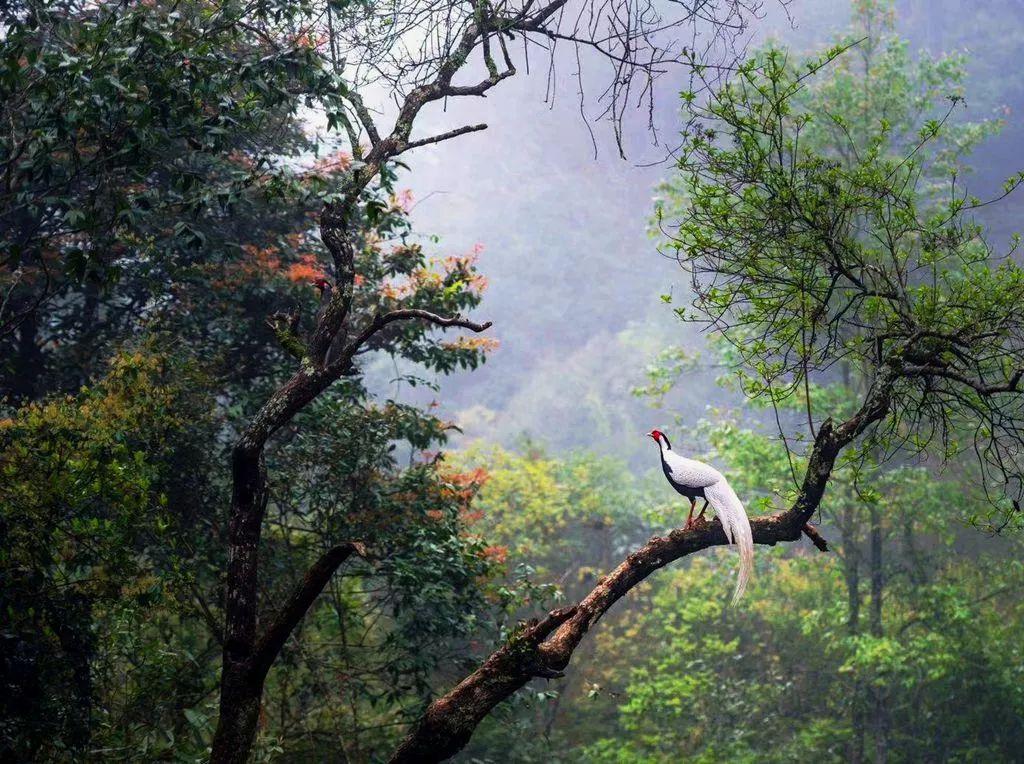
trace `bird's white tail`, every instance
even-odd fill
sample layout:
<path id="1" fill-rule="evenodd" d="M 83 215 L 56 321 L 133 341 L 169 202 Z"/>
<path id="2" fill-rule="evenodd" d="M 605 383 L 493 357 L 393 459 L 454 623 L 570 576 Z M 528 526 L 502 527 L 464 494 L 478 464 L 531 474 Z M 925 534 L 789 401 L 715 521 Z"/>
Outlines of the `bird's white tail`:
<path id="1" fill-rule="evenodd" d="M 736 545 L 740 559 L 737 583 L 732 600 L 734 604 L 742 597 L 753 569 L 753 543 L 751 527 L 743 505 L 725 478 L 705 488 L 705 497 L 715 510 L 730 543 Z"/>

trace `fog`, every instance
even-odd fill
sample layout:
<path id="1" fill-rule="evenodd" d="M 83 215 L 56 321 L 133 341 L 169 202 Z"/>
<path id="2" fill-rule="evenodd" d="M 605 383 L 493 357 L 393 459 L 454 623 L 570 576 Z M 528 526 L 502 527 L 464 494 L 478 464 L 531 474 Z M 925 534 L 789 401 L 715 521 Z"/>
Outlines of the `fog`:
<path id="1" fill-rule="evenodd" d="M 670 426 L 675 416 L 695 422 L 711 407 L 742 404 L 714 382 L 720 370 L 693 372 L 660 410 L 630 394 L 659 349 L 675 344 L 708 358 L 700 331 L 680 323 L 659 295 L 670 294 L 678 305 L 688 294 L 685 275 L 673 261 L 659 254 L 649 228 L 656 185 L 672 169 L 668 154 L 680 125 L 677 93 L 686 86 L 686 73 L 677 69 L 658 81 L 652 134 L 643 103 L 626 116 L 622 130 L 627 159 L 620 158 L 609 122 L 592 119 L 602 108 L 593 94 L 603 88 L 601 61 L 584 60 L 587 120 L 583 118 L 574 58 L 557 57 L 551 98 L 546 60 L 535 54 L 531 72 L 504 82 L 484 99 L 457 99 L 425 115 L 419 135 L 441 132 L 463 124 L 487 122 L 487 130 L 413 152 L 408 158 L 411 171 L 401 179 L 415 194 L 414 222 L 419 233 L 440 235 L 440 253 L 464 252 L 482 244 L 479 266 L 490 282 L 479 316 L 494 321 L 493 334 L 501 343 L 482 370 L 441 379 L 441 407 L 463 427 L 467 439 L 484 438 L 509 445 L 526 435 L 555 449 L 587 448 L 636 459 L 644 444 L 640 435 L 654 425 Z M 918 50 L 968 53 L 971 73 L 965 115 L 974 120 L 996 116 L 1007 121 L 1003 131 L 975 155 L 974 165 L 990 169 L 971 178 L 971 190 L 989 194 L 1021 163 L 1020 78 L 998 76 L 1017 69 L 1015 36 L 993 33 L 995 17 L 1024 16 L 1022 5 L 1006 1 L 970 4 L 916 0 L 898 3 L 898 30 Z M 771 38 L 803 51 L 819 50 L 849 23 L 848 1 L 790 3 L 787 15 L 775 6 L 751 26 L 750 47 Z M 1009 236 L 1021 205 L 1019 197 L 989 216 L 993 234 L 999 242 Z"/>

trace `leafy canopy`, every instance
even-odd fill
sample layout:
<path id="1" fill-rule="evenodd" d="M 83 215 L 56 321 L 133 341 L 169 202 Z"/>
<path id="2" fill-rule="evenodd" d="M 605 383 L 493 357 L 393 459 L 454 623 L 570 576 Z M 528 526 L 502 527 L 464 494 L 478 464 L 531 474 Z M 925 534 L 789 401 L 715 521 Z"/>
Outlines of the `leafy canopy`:
<path id="1" fill-rule="evenodd" d="M 954 58 L 908 66 L 905 44 L 889 33 L 864 40 L 851 39 L 802 64 L 773 46 L 754 55 L 706 104 L 690 103 L 694 118 L 686 130 L 678 171 L 659 210 L 668 249 L 692 276 L 693 310 L 678 309 L 679 317 L 708 324 L 731 349 L 745 394 L 774 404 L 800 396 L 812 435 L 823 416 L 843 412 L 816 410 L 811 384 L 846 370 L 869 387 L 857 432 L 871 424 L 871 447 L 885 454 L 906 446 L 916 452 L 937 444 L 940 457 L 971 450 L 977 455 L 990 498 L 1004 510 L 1024 497 L 1021 457 L 1024 452 L 1024 313 L 1024 272 L 1010 257 L 1017 241 L 1001 254 L 989 242 L 973 215 L 985 203 L 964 191 L 959 173 L 961 157 L 993 127 L 955 122 L 961 69 Z M 860 6 L 861 24 L 885 22 L 884 6 L 869 2 Z M 1007 181 L 1003 195 L 1012 192 L 1024 179 L 1019 173 Z"/>

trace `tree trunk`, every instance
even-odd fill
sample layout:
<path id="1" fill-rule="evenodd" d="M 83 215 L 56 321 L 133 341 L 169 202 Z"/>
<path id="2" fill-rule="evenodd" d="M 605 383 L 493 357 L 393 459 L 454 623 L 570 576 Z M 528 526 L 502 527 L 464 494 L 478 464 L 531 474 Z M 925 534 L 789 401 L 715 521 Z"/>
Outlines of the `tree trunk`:
<path id="1" fill-rule="evenodd" d="M 877 504 L 870 504 L 870 558 L 871 594 L 870 627 L 872 636 L 883 637 L 883 595 L 884 591 L 883 552 L 883 534 L 880 511 Z M 875 687 L 871 690 L 872 712 L 872 731 L 874 742 L 876 764 L 884 764 L 888 757 L 888 711 L 883 688 Z"/>
<path id="2" fill-rule="evenodd" d="M 265 672 L 253 670 L 256 629 L 258 582 L 258 551 L 262 522 L 267 500 L 266 474 L 262 448 L 253 448 L 243 436 L 233 453 L 233 495 L 229 528 L 230 557 L 228 567 L 219 718 L 210 760 L 214 764 L 241 764 L 247 761 L 256 734 Z"/>
<path id="3" fill-rule="evenodd" d="M 33 310 L 22 320 L 17 330 L 16 370 L 10 387 L 12 399 L 21 402 L 34 401 L 38 394 L 40 378 L 44 370 L 44 361 L 38 339 L 39 325 L 38 311 Z"/>
<path id="4" fill-rule="evenodd" d="M 221 694 L 218 724 L 213 743 L 210 761 L 214 764 L 245 764 L 248 760 L 255 738 L 259 722 L 263 684 L 262 677 L 257 678 L 247 662 L 235 663 L 225 659 L 221 679 Z"/>
<path id="5" fill-rule="evenodd" d="M 908 516 L 904 521 L 903 528 L 903 548 L 909 580 L 914 588 L 921 586 L 926 582 L 926 570 L 922 556 L 916 546 L 914 522 L 912 518 Z"/>
<path id="6" fill-rule="evenodd" d="M 870 569 L 871 599 L 870 622 L 871 634 L 876 637 L 883 636 L 882 612 L 884 583 L 883 568 L 883 540 L 880 513 L 877 504 L 872 504 L 870 508 L 870 557 L 869 561 Z"/>
<path id="7" fill-rule="evenodd" d="M 860 612 L 861 608 L 860 575 L 861 551 L 858 546 L 859 536 L 854 526 L 855 522 L 854 510 L 848 506 L 843 510 L 843 520 L 841 529 L 843 549 L 842 561 L 848 601 L 847 628 L 849 635 L 854 636 L 860 632 Z"/>

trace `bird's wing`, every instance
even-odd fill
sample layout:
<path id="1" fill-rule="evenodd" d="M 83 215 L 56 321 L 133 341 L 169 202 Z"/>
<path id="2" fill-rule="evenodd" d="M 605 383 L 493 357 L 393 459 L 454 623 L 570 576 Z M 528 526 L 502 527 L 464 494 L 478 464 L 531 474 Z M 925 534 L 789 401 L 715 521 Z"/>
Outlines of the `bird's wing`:
<path id="1" fill-rule="evenodd" d="M 693 488 L 704 488 L 712 485 L 722 480 L 723 476 L 718 470 L 702 462 L 686 458 L 669 451 L 664 454 L 664 461 L 671 475 L 671 480 L 680 485 Z"/>

